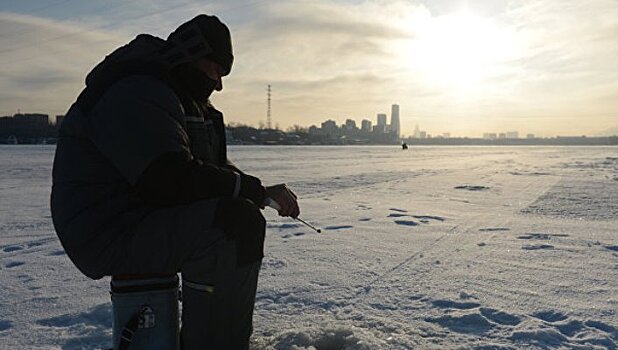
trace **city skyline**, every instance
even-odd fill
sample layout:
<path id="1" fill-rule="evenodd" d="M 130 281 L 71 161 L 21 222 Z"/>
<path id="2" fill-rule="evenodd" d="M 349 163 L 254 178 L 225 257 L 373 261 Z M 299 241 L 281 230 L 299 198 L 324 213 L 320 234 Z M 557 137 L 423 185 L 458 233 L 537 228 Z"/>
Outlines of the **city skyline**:
<path id="1" fill-rule="evenodd" d="M 370 119 L 361 118 L 360 125 L 356 123 L 358 119 L 346 118 L 344 124 L 330 118 L 321 122 L 319 128 L 316 124 L 308 125 L 293 125 L 287 128 L 288 133 L 303 130 L 316 134 L 322 134 L 324 130 L 339 131 L 344 136 L 346 131 L 360 132 L 367 134 L 391 134 L 392 140 L 438 138 L 475 138 L 488 140 L 511 139 L 524 139 L 547 138 L 547 136 L 530 133 L 523 133 L 518 130 L 480 131 L 474 135 L 456 135 L 449 131 L 429 132 L 425 130 L 421 130 L 419 124 L 415 125 L 414 131 L 410 134 L 401 134 L 398 127 L 399 111 L 399 105 L 394 103 L 391 107 L 390 124 L 388 124 L 388 115 L 384 113 L 377 113 L 375 125 Z M 11 116 L 0 116 L 0 134 L 7 130 L 16 126 L 30 128 L 39 129 L 44 124 L 58 128 L 65 115 L 50 116 L 49 114 L 32 112 L 19 112 Z M 230 127 L 248 126 L 258 129 L 283 130 L 277 125 L 271 129 L 264 123 L 257 125 L 230 123 Z M 579 137 L 596 136 L 583 134 L 575 135 L 555 135 L 550 137 Z M 618 136 L 617 132 L 607 136 Z"/>
<path id="2" fill-rule="evenodd" d="M 82 88 L 85 74 L 107 54 L 139 33 L 149 33 L 164 37 L 179 24 L 200 12 L 216 14 L 231 27 L 236 57 L 232 74 L 224 79 L 224 91 L 213 96 L 214 103 L 225 113 L 227 121 L 255 125 L 266 121 L 266 85 L 272 84 L 272 121 L 283 129 L 295 124 L 312 125 L 331 115 L 344 120 L 350 116 L 375 116 L 394 100 L 403 106 L 400 118 L 402 134 L 411 135 L 417 122 L 434 135 L 448 131 L 454 135 L 475 136 L 481 133 L 513 130 L 545 136 L 564 135 L 609 135 L 618 131 L 618 44 L 615 33 L 618 28 L 618 4 L 608 0 L 589 2 L 542 0 L 532 3 L 502 0 L 455 1 L 353 1 L 279 2 L 215 1 L 205 5 L 196 1 L 177 6 L 159 0 L 125 3 L 118 0 L 82 2 L 70 0 L 60 2 L 27 0 L 0 4 L 0 66 L 4 75 L 0 85 L 0 115 L 13 115 L 17 110 L 42 111 L 51 115 L 64 114 Z"/>
<path id="3" fill-rule="evenodd" d="M 321 123 L 321 128 L 313 125 L 307 129 L 296 125 L 285 132 L 276 128 L 258 128 L 235 124 L 226 126 L 226 142 L 230 145 L 389 145 L 400 144 L 404 150 L 408 145 L 434 145 L 461 146 L 484 145 L 509 146 L 560 146 L 569 145 L 592 146 L 605 146 L 618 145 L 618 136 L 604 137 L 573 136 L 541 137 L 531 134 L 520 137 L 519 131 L 495 132 L 484 133 L 482 137 L 454 137 L 448 132 L 437 135 L 432 135 L 416 126 L 413 135 L 407 136 L 398 134 L 398 105 L 391 105 L 391 123 L 387 125 L 386 114 L 376 114 L 376 125 L 372 126 L 372 122 L 367 119 L 362 119 L 360 128 L 353 119 L 346 119 L 345 123 L 339 126 L 335 121 L 330 119 Z M 12 116 L 0 117 L 0 144 L 56 144 L 58 140 L 58 131 L 65 116 L 56 116 L 56 124 L 52 124 L 49 115 L 37 113 L 23 113 Z"/>

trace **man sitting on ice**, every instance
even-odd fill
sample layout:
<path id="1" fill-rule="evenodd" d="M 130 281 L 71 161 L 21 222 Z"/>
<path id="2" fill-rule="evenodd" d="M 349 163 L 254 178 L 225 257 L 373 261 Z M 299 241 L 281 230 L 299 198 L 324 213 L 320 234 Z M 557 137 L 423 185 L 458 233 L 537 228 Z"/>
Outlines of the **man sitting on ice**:
<path id="1" fill-rule="evenodd" d="M 239 170 L 227 159 L 223 115 L 208 102 L 211 92 L 222 90 L 222 78 L 231 72 L 233 57 L 229 29 L 215 16 L 200 15 L 178 27 L 166 40 L 143 34 L 111 53 L 88 74 L 85 88 L 71 107 L 61 127 L 54 163 L 51 205 L 55 229 L 69 257 L 86 276 L 97 279 L 107 276 L 154 276 L 183 274 L 183 326 L 181 337 L 185 349 L 246 349 L 251 331 L 257 280 L 263 252 L 265 221 L 259 209 L 264 207 L 266 198 L 273 198 L 280 206 L 279 215 L 297 217 L 300 211 L 295 195 L 283 184 L 264 188 L 260 180 Z"/>

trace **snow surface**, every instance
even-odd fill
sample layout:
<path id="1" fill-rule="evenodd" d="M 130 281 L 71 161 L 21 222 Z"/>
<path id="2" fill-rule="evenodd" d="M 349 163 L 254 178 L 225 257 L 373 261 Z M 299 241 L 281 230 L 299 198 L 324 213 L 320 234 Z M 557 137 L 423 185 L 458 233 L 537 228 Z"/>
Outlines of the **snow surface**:
<path id="1" fill-rule="evenodd" d="M 286 182 L 299 195 L 303 219 L 323 229 L 320 234 L 291 219 L 278 217 L 272 209 L 266 212 L 268 223 L 266 251 L 258 289 L 252 349 L 503 349 L 617 349 L 618 339 L 618 147 L 413 147 L 406 151 L 396 147 L 266 147 L 232 146 L 229 154 L 238 166 L 270 183 Z M 49 211 L 49 199 L 54 146 L 0 146 L 0 349 L 90 349 L 111 347 L 111 310 L 108 280 L 92 281 L 79 274 L 68 259 L 54 234 Z"/>

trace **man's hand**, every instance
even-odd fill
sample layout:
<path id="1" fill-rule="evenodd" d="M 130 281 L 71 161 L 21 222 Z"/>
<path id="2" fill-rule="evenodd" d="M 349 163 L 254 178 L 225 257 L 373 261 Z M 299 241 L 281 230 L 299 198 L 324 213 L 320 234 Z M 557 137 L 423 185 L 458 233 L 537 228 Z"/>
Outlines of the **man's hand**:
<path id="1" fill-rule="evenodd" d="M 270 198 L 279 204 L 281 208 L 278 212 L 280 216 L 289 216 L 295 218 L 299 216 L 300 212 L 297 200 L 297 196 L 284 184 L 279 184 L 277 185 L 265 187 L 266 191 L 266 196 Z"/>

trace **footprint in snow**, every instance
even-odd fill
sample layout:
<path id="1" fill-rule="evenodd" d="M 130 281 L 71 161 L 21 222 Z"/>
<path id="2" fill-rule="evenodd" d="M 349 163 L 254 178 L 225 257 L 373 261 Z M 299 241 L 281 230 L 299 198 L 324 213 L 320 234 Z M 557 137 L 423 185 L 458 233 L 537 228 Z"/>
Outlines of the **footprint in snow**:
<path id="1" fill-rule="evenodd" d="M 282 224 L 274 223 L 272 224 L 268 224 L 266 228 L 279 229 L 281 232 L 282 230 L 295 229 L 300 227 L 300 225 L 296 223 L 286 223 Z"/>
<path id="2" fill-rule="evenodd" d="M 289 224 L 282 224 L 278 227 L 280 230 L 291 229 L 300 227 L 300 225 L 299 224 L 291 223 Z"/>
<path id="3" fill-rule="evenodd" d="M 281 236 L 281 238 L 288 239 L 288 238 L 299 237 L 305 235 L 305 232 L 295 232 L 293 233 L 287 233 Z"/>
<path id="4" fill-rule="evenodd" d="M 585 327 L 584 325 L 581 321 L 577 320 L 572 320 L 564 324 L 560 324 L 556 325 L 556 328 L 564 335 L 568 337 L 572 337 L 573 336 L 577 333 L 581 331 L 586 328 Z"/>
<path id="5" fill-rule="evenodd" d="M 405 217 L 409 217 L 414 218 L 425 224 L 429 223 L 432 221 L 438 221 L 442 222 L 445 221 L 445 218 L 439 216 L 427 215 L 418 215 L 404 214 L 404 212 L 408 212 L 400 209 L 396 209 L 397 213 L 391 213 L 386 217 L 398 218 Z M 392 208 L 391 208 L 391 210 L 396 210 Z M 414 226 L 416 225 L 412 225 L 410 226 Z"/>
<path id="6" fill-rule="evenodd" d="M 395 220 L 394 222 L 399 225 L 410 226 L 417 226 L 420 224 L 416 222 L 415 221 L 407 220 Z"/>
<path id="7" fill-rule="evenodd" d="M 584 322 L 577 320 L 572 320 L 565 323 L 555 324 L 555 326 L 559 332 L 568 337 L 572 337 L 576 336 L 582 338 L 585 334 L 584 332 L 590 332 L 592 328 L 593 334 L 599 331 L 606 333 L 608 333 L 609 337 L 618 338 L 618 329 L 611 325 L 598 321 L 592 320 L 588 320 Z M 604 337 L 599 337 L 596 334 L 592 336 L 597 338 L 599 340 L 604 340 L 608 338 Z M 597 340 L 593 338 L 592 340 Z"/>
<path id="8" fill-rule="evenodd" d="M 25 284 L 28 283 L 35 281 L 35 279 L 31 276 L 26 274 L 22 274 L 17 276 L 20 281 Z"/>
<path id="9" fill-rule="evenodd" d="M 475 302 L 461 302 L 449 300 L 435 300 L 431 302 L 434 307 L 435 307 L 443 309 L 460 309 L 458 310 L 472 309 L 480 306 L 480 304 Z"/>
<path id="10" fill-rule="evenodd" d="M 56 238 L 45 238 L 27 242 L 16 244 L 11 244 L 3 246 L 0 246 L 0 250 L 5 253 L 9 253 L 18 251 L 27 250 L 31 248 L 39 247 L 51 242 Z"/>
<path id="11" fill-rule="evenodd" d="M 568 341 L 568 338 L 578 338 L 584 340 L 583 344 L 598 344 L 607 345 L 609 338 L 618 338 L 618 329 L 611 325 L 599 321 L 589 320 L 583 322 L 579 320 L 568 320 L 567 316 L 560 312 L 552 310 L 547 310 L 532 314 L 532 316 L 551 324 L 556 329 L 544 327 L 539 330 L 534 330 L 515 332 L 511 338 L 519 342 L 542 341 L 547 344 L 552 343 L 557 346 L 562 345 L 562 343 Z M 599 331 L 607 333 L 609 337 L 600 335 Z M 615 348 L 612 341 L 612 346 L 607 348 Z"/>
<path id="12" fill-rule="evenodd" d="M 454 189 L 464 190 L 473 191 L 482 191 L 489 190 L 490 188 L 490 187 L 478 185 L 462 185 L 458 186 L 455 186 Z"/>
<path id="13" fill-rule="evenodd" d="M 527 234 L 516 237 L 519 239 L 534 240 L 549 240 L 553 237 L 567 237 L 570 235 L 566 234 L 557 234 L 537 233 L 527 233 Z"/>
<path id="14" fill-rule="evenodd" d="M 528 245 L 522 246 L 522 249 L 527 250 L 550 250 L 554 249 L 554 247 L 553 245 L 545 244 L 538 244 L 534 245 Z"/>
<path id="15" fill-rule="evenodd" d="M 566 315 L 558 311 L 552 310 L 543 310 L 545 311 L 540 311 L 532 314 L 532 316 L 541 320 L 548 322 L 557 322 L 565 320 L 568 318 Z"/>
<path id="16" fill-rule="evenodd" d="M 333 225 L 335 226 L 330 226 L 324 227 L 324 230 L 337 230 L 353 228 L 353 226 L 349 225 Z"/>
<path id="17" fill-rule="evenodd" d="M 405 226 L 417 226 L 421 223 L 426 224 L 430 223 L 432 220 L 437 221 L 445 221 L 445 218 L 439 216 L 425 215 L 417 215 L 407 214 L 408 210 L 396 208 L 391 208 L 388 210 L 394 211 L 394 213 L 390 213 L 387 217 L 392 218 L 399 218 L 408 217 L 413 218 L 418 220 L 419 222 L 412 220 L 394 220 L 394 223 Z"/>
<path id="18" fill-rule="evenodd" d="M 493 227 L 491 228 L 482 228 L 478 230 L 481 232 L 493 232 L 506 231 L 510 231 L 510 228 L 500 227 Z"/>
<path id="19" fill-rule="evenodd" d="M 12 268 L 24 265 L 25 263 L 26 262 L 16 261 L 14 262 L 6 263 L 5 268 Z"/>
<path id="20" fill-rule="evenodd" d="M 15 245 L 10 245 L 12 246 L 7 246 L 2 249 L 3 251 L 3 252 L 7 253 L 16 251 L 23 250 L 24 248 L 23 246 Z"/>
<path id="21" fill-rule="evenodd" d="M 611 325 L 598 321 L 593 320 L 589 320 L 585 322 L 585 326 L 597 329 L 607 333 L 610 333 L 614 338 L 618 338 L 618 328 L 615 327 Z"/>
<path id="22" fill-rule="evenodd" d="M 13 325 L 11 321 L 7 320 L 0 320 L 0 332 L 3 331 L 7 330 L 13 327 Z"/>
<path id="23" fill-rule="evenodd" d="M 48 254 L 50 256 L 61 256 L 66 255 L 66 252 L 63 250 L 57 250 Z"/>
<path id="24" fill-rule="evenodd" d="M 488 332 L 493 326 L 491 322 L 490 322 L 482 315 L 476 312 L 466 313 L 448 314 L 443 316 L 432 318 L 425 318 L 427 322 L 435 323 L 454 332 L 469 334 L 482 334 Z"/>
<path id="25" fill-rule="evenodd" d="M 428 221 L 431 220 L 438 221 L 442 222 L 446 220 L 444 217 L 428 215 L 414 215 L 411 217 L 413 217 L 422 221 L 424 220 Z"/>
<path id="26" fill-rule="evenodd" d="M 543 344 L 545 348 L 563 348 L 564 343 L 568 343 L 568 338 L 555 329 L 549 328 L 545 328 L 541 329 L 536 329 L 516 331 L 512 333 L 513 334 L 507 338 L 515 342 L 525 344 Z M 533 346 L 528 346 L 524 348 L 530 348 Z"/>
<path id="27" fill-rule="evenodd" d="M 486 318 L 496 323 L 503 325 L 515 326 L 522 322 L 521 318 L 515 315 L 510 314 L 506 312 L 494 309 L 488 308 L 480 308 L 480 313 Z"/>

